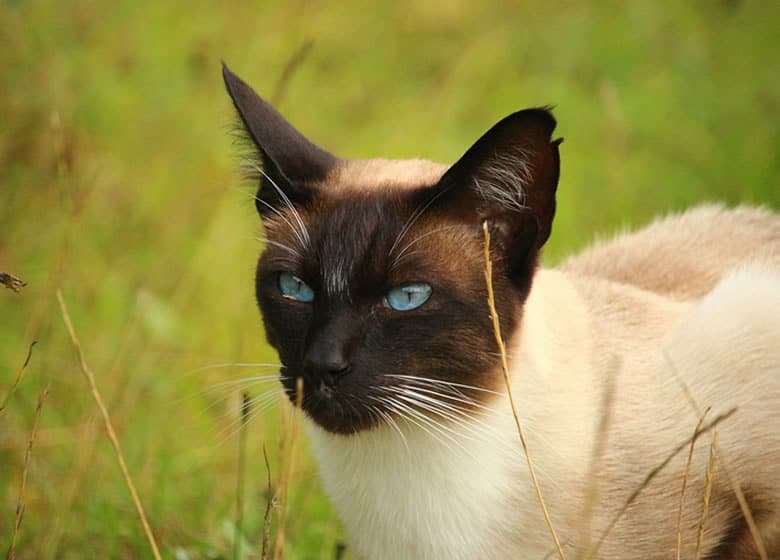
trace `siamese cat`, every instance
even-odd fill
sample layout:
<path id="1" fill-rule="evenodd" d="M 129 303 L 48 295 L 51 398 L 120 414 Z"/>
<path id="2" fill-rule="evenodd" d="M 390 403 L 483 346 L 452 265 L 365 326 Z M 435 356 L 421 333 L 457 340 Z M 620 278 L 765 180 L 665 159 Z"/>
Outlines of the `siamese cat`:
<path id="1" fill-rule="evenodd" d="M 451 166 L 420 160 L 342 160 L 308 140 L 225 66 L 223 78 L 248 139 L 257 150 L 258 192 L 255 200 L 268 240 L 257 265 L 256 293 L 268 340 L 283 362 L 282 383 L 289 398 L 296 402 L 296 381 L 303 379 L 302 406 L 326 492 L 341 516 L 357 559 L 540 559 L 559 557 L 534 488 L 513 415 L 487 298 L 484 227 L 489 231 L 495 305 L 508 358 L 509 381 L 550 520 L 566 557 L 615 560 L 684 558 L 739 559 L 780 556 L 780 217 L 762 209 L 707 206 L 661 220 L 641 231 L 598 244 L 554 270 L 539 267 L 540 252 L 551 233 L 556 204 L 560 141 L 553 138 L 556 121 L 544 107 L 519 111 L 495 124 Z M 716 428 L 696 440 L 687 473 L 689 443 L 700 419 L 704 424 L 732 411 Z M 756 543 L 734 491 L 741 490 L 758 532 Z"/>

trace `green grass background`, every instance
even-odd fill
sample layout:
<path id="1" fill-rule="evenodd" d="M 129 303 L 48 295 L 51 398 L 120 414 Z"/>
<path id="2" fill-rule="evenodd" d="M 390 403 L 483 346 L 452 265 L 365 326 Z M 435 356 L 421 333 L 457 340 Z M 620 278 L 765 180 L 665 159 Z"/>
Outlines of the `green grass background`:
<path id="1" fill-rule="evenodd" d="M 0 4 L 0 266 L 29 283 L 19 295 L 0 288 L 0 400 L 5 396 L 33 340 L 38 341 L 27 372 L 0 416 L 0 543 L 10 541 L 24 456 L 39 391 L 50 386 L 32 456 L 17 558 L 149 558 L 148 546 L 64 328 L 54 292 L 61 288 L 100 388 L 109 406 L 131 470 L 166 558 L 230 558 L 236 510 L 237 437 L 224 437 L 236 428 L 239 387 L 209 391 L 219 382 L 269 371 L 232 368 L 193 370 L 221 362 L 273 362 L 253 301 L 252 270 L 261 246 L 250 186 L 241 185 L 229 130 L 233 115 L 220 78 L 220 59 L 269 97 L 294 53 L 311 40 L 311 51 L 287 84 L 279 109 L 318 143 L 343 156 L 425 157 L 452 162 L 495 121 L 518 108 L 554 103 L 563 143 L 558 216 L 547 253 L 549 263 L 586 244 L 598 232 L 610 232 L 706 200 L 762 203 L 780 208 L 780 3 L 768 1 L 504 2 L 432 1 L 356 2 L 282 1 L 250 2 L 72 2 L 6 0 Z M 332 558 L 343 531 L 319 487 L 315 467 L 303 442 L 291 491 L 286 558 Z M 268 448 L 273 475 L 277 478 L 278 411 L 257 417 L 248 428 L 245 539 L 257 552 L 267 492 L 261 446 Z"/>

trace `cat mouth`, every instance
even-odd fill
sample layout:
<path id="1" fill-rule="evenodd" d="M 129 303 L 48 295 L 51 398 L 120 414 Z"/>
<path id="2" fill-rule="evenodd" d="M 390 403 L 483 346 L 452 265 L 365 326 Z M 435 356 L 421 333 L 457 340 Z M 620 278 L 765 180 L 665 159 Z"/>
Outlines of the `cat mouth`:
<path id="1" fill-rule="evenodd" d="M 300 401 L 300 405 L 304 413 L 313 421 L 321 427 L 329 432 L 347 435 L 370 429 L 377 424 L 376 414 L 372 414 L 361 399 L 339 388 L 334 387 L 323 381 L 310 383 L 308 391 L 304 383 L 303 397 Z M 299 402 L 295 380 L 289 384 L 285 383 L 285 391 L 292 403 L 297 406 Z"/>
<path id="2" fill-rule="evenodd" d="M 317 396 L 313 396 L 304 399 L 303 410 L 313 421 L 326 430 L 335 433 L 347 435 L 370 429 L 375 426 L 376 422 L 367 411 L 362 412 L 360 407 L 350 403 L 342 402 L 340 398 Z"/>
<path id="3" fill-rule="evenodd" d="M 388 375 L 398 382 L 372 386 L 349 383 L 341 384 L 315 379 L 303 383 L 303 394 L 299 403 L 297 377 L 287 377 L 282 380 L 286 394 L 293 404 L 300 407 L 307 417 L 327 431 L 338 434 L 349 435 L 386 425 L 393 426 L 397 420 L 407 420 L 424 430 L 430 427 L 434 429 L 445 424 L 461 422 L 486 410 L 485 399 L 499 394 L 494 390 L 437 379 L 424 379 L 406 375 Z"/>

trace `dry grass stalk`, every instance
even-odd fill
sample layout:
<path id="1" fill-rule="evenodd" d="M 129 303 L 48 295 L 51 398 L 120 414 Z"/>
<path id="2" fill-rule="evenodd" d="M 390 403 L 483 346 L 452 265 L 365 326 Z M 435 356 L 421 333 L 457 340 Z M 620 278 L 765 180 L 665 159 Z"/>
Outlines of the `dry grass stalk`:
<path id="1" fill-rule="evenodd" d="M 737 481 L 733 479 L 727 466 L 724 461 L 720 456 L 719 448 L 716 444 L 714 448 L 719 465 L 736 497 L 742 513 L 745 519 L 757 550 L 760 560 L 770 560 L 756 523 L 744 493 Z"/>
<path id="2" fill-rule="evenodd" d="M 248 421 L 251 415 L 251 399 L 249 394 L 245 390 L 241 395 L 240 417 L 239 440 L 237 473 L 236 492 L 236 498 L 237 514 L 235 526 L 233 546 L 233 554 L 234 560 L 239 560 L 241 557 L 241 546 L 243 538 L 244 505 L 243 501 L 245 481 L 246 445 L 247 427 Z"/>
<path id="3" fill-rule="evenodd" d="M 620 509 L 612 519 L 592 550 L 588 556 L 589 559 L 595 559 L 601 547 L 613 528 L 622 517 L 630 506 L 655 477 L 660 472 L 666 467 L 676 455 L 702 434 L 710 431 L 723 421 L 729 418 L 736 412 L 737 408 L 733 408 L 725 413 L 719 415 L 708 424 L 702 427 L 689 438 L 674 449 L 662 462 L 649 472 L 643 481 L 632 493 Z"/>
<path id="4" fill-rule="evenodd" d="M 531 478 L 541 509 L 555 545 L 558 554 L 561 559 L 565 560 L 565 556 L 545 503 L 528 448 L 513 396 L 509 374 L 506 348 L 501 333 L 499 319 L 495 304 L 492 276 L 492 261 L 490 257 L 490 235 L 487 220 L 483 224 L 485 244 L 484 252 L 485 264 L 485 275 L 488 294 L 488 301 L 494 332 L 501 356 L 502 367 L 506 388 L 518 433 L 527 462 Z"/>
<path id="5" fill-rule="evenodd" d="M 58 288 L 56 293 L 63 319 L 74 347 L 77 353 L 81 370 L 87 381 L 94 399 L 102 416 L 107 433 L 115 452 L 121 471 L 126 482 L 146 536 L 152 550 L 153 557 L 157 560 L 161 560 L 161 555 L 136 489 L 125 462 L 120 443 L 117 437 L 111 421 L 109 413 L 97 388 L 94 375 L 86 362 L 81 345 L 74 328 L 61 292 Z"/>
<path id="6" fill-rule="evenodd" d="M 96 414 L 78 429 L 75 438 L 80 443 L 76 459 L 65 477 L 66 482 L 61 488 L 56 510 L 53 514 L 53 523 L 49 532 L 43 554 L 43 558 L 59 558 L 58 550 L 65 528 L 65 518 L 69 516 L 75 499 L 88 477 L 89 469 L 93 462 L 99 437 L 99 420 Z"/>
<path id="7" fill-rule="evenodd" d="M 31 434 L 26 448 L 16 510 L 13 533 L 7 555 L 7 560 L 11 560 L 15 559 L 16 543 L 20 529 L 25 509 L 24 500 L 32 450 L 38 431 L 44 401 L 48 393 L 48 385 L 40 394 L 38 398 Z M 29 362 L 29 353 L 27 360 Z"/>
<path id="8" fill-rule="evenodd" d="M 759 530 L 746 498 L 738 482 L 731 475 L 728 466 L 722 456 L 716 442 L 714 450 L 715 455 L 726 478 L 730 487 L 734 493 L 759 555 L 760 560 L 769 560 L 769 558 Z M 669 367 L 676 380 L 680 386 L 689 404 L 696 414 L 700 414 L 698 405 L 690 389 L 682 378 L 668 353 L 664 351 L 664 356 Z"/>
<path id="9" fill-rule="evenodd" d="M 274 546 L 273 560 L 278 560 L 282 559 L 285 539 L 285 527 L 288 491 L 293 472 L 300 413 L 303 397 L 303 377 L 298 377 L 296 381 L 296 398 L 295 409 L 290 422 L 282 431 L 281 437 L 287 444 L 282 450 L 280 463 L 285 466 L 281 471 L 276 495 L 279 506 L 277 510 L 277 527 Z"/>
<path id="10" fill-rule="evenodd" d="M 268 548 L 270 538 L 271 518 L 271 513 L 276 501 L 275 496 L 272 492 L 272 488 L 271 471 L 267 451 L 265 445 L 262 446 L 263 454 L 267 476 L 267 493 L 268 497 L 263 519 L 262 536 L 261 560 L 267 560 Z"/>
<path id="11" fill-rule="evenodd" d="M 79 443 L 76 459 L 64 477 L 65 483 L 61 488 L 59 500 L 53 514 L 53 523 L 49 533 L 43 554 L 43 558 L 59 558 L 58 550 L 66 527 L 65 520 L 72 517 L 71 513 L 76 497 L 80 495 L 84 484 L 88 482 L 100 438 L 101 423 L 100 414 L 96 413 L 80 427 L 76 439 Z M 105 389 L 103 395 L 109 410 L 115 410 L 119 405 L 131 411 L 140 395 L 139 391 L 131 392 L 119 388 L 126 387 L 130 376 L 131 368 L 121 368 L 123 362 L 130 353 L 131 342 L 139 331 L 139 315 L 135 314 L 127 326 L 120 340 L 120 346 L 113 363 L 104 375 L 106 379 L 115 380 L 113 392 L 107 395 Z M 136 358 L 140 358 L 139 354 L 133 353 Z"/>
<path id="12" fill-rule="evenodd" d="M 60 491 L 60 498 L 52 515 L 53 523 L 49 533 L 43 554 L 43 558 L 59 558 L 58 550 L 66 527 L 65 520 L 71 517 L 71 511 L 76 498 L 89 478 L 100 438 L 101 428 L 100 415 L 97 413 L 80 427 L 76 436 L 79 445 L 76 459 L 64 477 L 65 482 Z M 119 367 L 123 359 L 128 353 L 131 338 L 138 329 L 138 315 L 134 315 L 121 338 L 119 350 L 114 362 L 105 374 L 105 378 L 115 380 L 113 394 L 107 395 L 103 392 L 109 410 L 115 410 L 120 403 L 126 409 L 133 409 L 133 396 L 138 394 L 115 389 L 126 386 L 131 369 Z"/>
<path id="13" fill-rule="evenodd" d="M 37 343 L 37 341 L 33 341 L 29 346 L 26 358 L 21 368 L 20 368 L 14 381 L 6 394 L 0 407 L 0 412 L 2 412 L 6 407 L 10 399 L 24 376 L 30 362 L 33 348 Z"/>
<path id="14" fill-rule="evenodd" d="M 614 401 L 616 376 L 620 368 L 620 358 L 614 356 L 608 369 L 607 380 L 602 396 L 601 412 L 587 477 L 589 483 L 584 505 L 578 545 L 577 546 L 577 558 L 581 558 L 590 548 L 592 521 L 599 494 L 599 474 L 601 466 L 601 461 L 605 453 L 610 424 L 612 416 Z"/>
<path id="15" fill-rule="evenodd" d="M 698 560 L 701 556 L 701 548 L 703 540 L 704 530 L 708 514 L 712 488 L 716 459 L 715 448 L 717 444 L 717 432 L 713 432 L 709 453 L 709 458 L 706 471 L 705 479 L 706 481 L 701 516 L 698 527 L 695 557 Z"/>
<path id="16" fill-rule="evenodd" d="M 678 511 L 677 528 L 677 560 L 681 560 L 682 534 L 682 520 L 684 504 L 686 489 L 696 441 L 702 424 L 706 416 L 712 408 L 708 407 L 700 417 L 694 431 L 694 436 L 691 440 L 689 451 L 684 471 Z"/>

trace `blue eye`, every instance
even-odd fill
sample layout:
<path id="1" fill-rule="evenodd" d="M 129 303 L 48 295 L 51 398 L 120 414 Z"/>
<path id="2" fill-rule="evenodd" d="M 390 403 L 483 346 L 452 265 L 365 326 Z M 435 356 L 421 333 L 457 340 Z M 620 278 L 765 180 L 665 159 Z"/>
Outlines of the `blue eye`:
<path id="1" fill-rule="evenodd" d="M 419 307 L 425 303 L 430 297 L 432 290 L 430 285 L 423 283 L 409 283 L 397 287 L 389 291 L 385 297 L 385 301 L 388 306 L 398 311 L 408 311 Z"/>
<path id="2" fill-rule="evenodd" d="M 293 274 L 287 272 L 283 272 L 279 274 L 278 285 L 281 293 L 286 298 L 302 302 L 310 302 L 314 300 L 314 292 L 305 282 Z"/>

